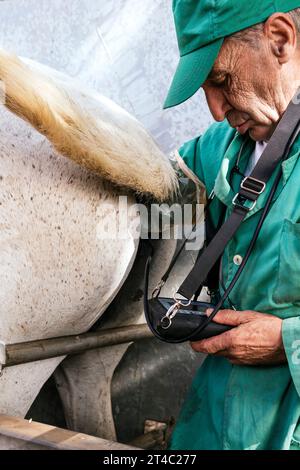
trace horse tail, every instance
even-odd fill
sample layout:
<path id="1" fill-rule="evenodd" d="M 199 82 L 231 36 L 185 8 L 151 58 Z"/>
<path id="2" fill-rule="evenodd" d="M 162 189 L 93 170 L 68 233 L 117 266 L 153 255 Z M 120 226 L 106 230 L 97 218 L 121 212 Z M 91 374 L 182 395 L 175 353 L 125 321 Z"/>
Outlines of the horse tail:
<path id="1" fill-rule="evenodd" d="M 126 187 L 143 194 L 148 194 L 160 201 L 172 199 L 177 192 L 178 188 L 177 177 L 170 163 L 140 123 L 122 109 L 105 98 L 99 100 L 99 115 L 95 116 L 82 105 L 72 97 L 72 93 L 65 84 L 60 83 L 49 75 L 28 65 L 16 56 L 0 49 L 0 79 L 3 85 L 4 105 L 12 112 L 33 126 L 37 131 L 46 136 L 58 152 L 91 170 L 97 173 L 102 177 L 121 187 Z M 114 116 L 118 118 L 115 125 Z M 101 107 L 106 108 L 103 113 Z M 122 117 L 120 125 L 120 114 Z"/>

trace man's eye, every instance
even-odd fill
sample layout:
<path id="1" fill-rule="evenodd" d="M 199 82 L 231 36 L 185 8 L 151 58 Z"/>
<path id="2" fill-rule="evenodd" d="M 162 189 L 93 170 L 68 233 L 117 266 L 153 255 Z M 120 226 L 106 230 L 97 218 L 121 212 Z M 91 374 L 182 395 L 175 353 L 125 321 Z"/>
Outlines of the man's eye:
<path id="1" fill-rule="evenodd" d="M 227 88 L 229 86 L 230 82 L 229 75 L 227 75 L 223 77 L 222 78 L 213 80 L 212 84 L 216 87 L 219 88 Z"/>

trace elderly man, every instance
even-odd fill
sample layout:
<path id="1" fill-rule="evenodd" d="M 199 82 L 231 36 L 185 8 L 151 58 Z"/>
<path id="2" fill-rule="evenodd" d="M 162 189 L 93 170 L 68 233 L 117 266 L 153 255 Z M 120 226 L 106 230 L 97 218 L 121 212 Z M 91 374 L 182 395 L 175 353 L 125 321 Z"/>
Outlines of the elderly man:
<path id="1" fill-rule="evenodd" d="M 235 327 L 222 335 L 192 343 L 192 349 L 209 355 L 197 374 L 182 409 L 171 440 L 170 449 L 300 449 L 300 157 L 300 136 L 292 147 L 287 159 L 282 162 L 282 177 L 272 202 L 272 206 L 247 264 L 227 303 L 217 315 L 215 321 Z M 251 172 L 300 84 L 300 0 L 174 0 L 173 8 L 181 58 L 165 104 L 165 109 L 177 105 L 188 99 L 202 86 L 211 112 L 216 122 L 203 135 L 188 142 L 179 149 L 178 160 L 181 169 L 189 175 L 193 172 L 209 193 L 214 192 L 215 198 L 226 206 L 225 220 L 232 212 L 232 200 L 238 189 L 243 177 Z M 254 209 L 249 212 L 237 233 L 226 247 L 222 260 L 222 282 L 219 287 L 219 294 L 229 285 L 243 259 L 272 185 L 272 177 L 264 193 L 260 196 Z M 217 223 L 221 216 L 218 204 L 211 208 L 213 220 Z"/>

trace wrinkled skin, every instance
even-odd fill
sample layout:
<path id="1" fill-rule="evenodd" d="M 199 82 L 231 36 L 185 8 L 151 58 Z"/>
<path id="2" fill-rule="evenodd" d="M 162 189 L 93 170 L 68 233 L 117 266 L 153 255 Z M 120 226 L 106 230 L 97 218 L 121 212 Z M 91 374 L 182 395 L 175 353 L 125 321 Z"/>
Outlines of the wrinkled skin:
<path id="1" fill-rule="evenodd" d="M 293 21 L 288 14 L 276 13 L 266 21 L 262 32 L 256 32 L 258 43 L 254 45 L 231 38 L 226 39 L 210 74 L 203 87 L 210 110 L 216 122 L 226 120 L 242 134 L 248 133 L 254 141 L 269 140 L 280 118 L 300 85 L 299 63 L 300 65 L 299 38 Z M 234 326 L 232 330 L 214 338 L 191 343 L 192 348 L 196 351 L 228 358 L 232 363 L 242 365 L 273 365 L 287 362 L 282 339 L 282 320 L 274 316 L 252 311 L 237 312 L 230 310 L 223 310 L 215 317 L 214 321 Z"/>
<path id="2" fill-rule="evenodd" d="M 215 317 L 213 321 L 235 327 L 219 336 L 192 343 L 192 347 L 195 351 L 218 356 L 223 356 L 229 359 L 232 364 L 241 365 L 274 365 L 286 362 L 286 358 L 281 335 L 282 320 L 275 316 L 260 313 L 252 311 L 242 311 L 222 310 Z"/>
<path id="3" fill-rule="evenodd" d="M 300 52 L 297 46 L 297 33 L 293 22 L 289 15 L 279 13 L 271 16 L 266 22 L 262 33 L 257 32 L 257 47 L 239 40 L 227 38 L 224 43 L 212 70 L 203 87 L 210 110 L 216 121 L 222 121 L 226 118 L 231 126 L 237 128 L 243 123 L 248 120 L 247 124 L 238 130 L 243 134 L 248 131 L 252 139 L 257 141 L 269 139 L 273 132 L 279 119 L 284 112 L 300 84 L 299 77 Z"/>

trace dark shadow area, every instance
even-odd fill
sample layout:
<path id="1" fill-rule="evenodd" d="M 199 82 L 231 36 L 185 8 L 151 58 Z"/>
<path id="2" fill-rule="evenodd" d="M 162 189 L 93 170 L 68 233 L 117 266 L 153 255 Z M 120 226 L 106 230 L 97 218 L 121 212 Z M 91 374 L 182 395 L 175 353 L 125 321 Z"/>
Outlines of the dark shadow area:
<path id="1" fill-rule="evenodd" d="M 67 428 L 62 405 L 56 386 L 53 376 L 52 375 L 44 385 L 29 410 L 26 416 L 26 419 L 29 419 L 58 427 Z"/>
<path id="2" fill-rule="evenodd" d="M 116 369 L 112 382 L 112 405 L 118 441 L 126 443 L 143 434 L 144 430 L 144 423 L 146 419 L 168 423 L 171 418 L 177 419 L 181 407 L 194 375 L 204 360 L 204 356 L 194 352 L 188 343 L 174 345 L 161 342 L 151 338 L 132 344 Z"/>

